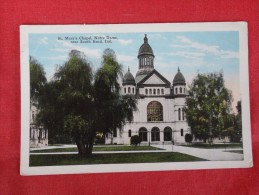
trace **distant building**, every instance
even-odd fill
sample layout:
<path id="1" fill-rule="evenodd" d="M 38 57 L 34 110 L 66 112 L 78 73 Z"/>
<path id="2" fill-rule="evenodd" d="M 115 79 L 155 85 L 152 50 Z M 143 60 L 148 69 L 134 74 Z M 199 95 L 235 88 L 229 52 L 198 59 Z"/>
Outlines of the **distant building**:
<path id="1" fill-rule="evenodd" d="M 33 102 L 31 102 L 30 105 L 30 148 L 44 147 L 48 145 L 48 131 L 41 126 L 37 126 L 36 123 L 36 117 L 38 113 L 37 104 Z"/>
<path id="2" fill-rule="evenodd" d="M 131 123 L 127 122 L 120 131 L 119 129 L 106 137 L 105 142 L 107 144 L 130 144 L 130 139 L 132 135 L 137 135 L 141 136 L 142 144 L 149 143 L 153 144 L 184 143 L 185 141 L 184 137 L 186 133 L 190 133 L 190 129 L 187 123 L 183 109 L 185 106 L 185 100 L 187 92 L 185 79 L 179 68 L 171 83 L 154 68 L 154 60 L 155 56 L 151 47 L 148 42 L 147 36 L 145 34 L 144 42 L 139 49 L 138 55 L 139 69 L 135 77 L 131 74 L 130 69 L 124 76 L 121 88 L 121 94 L 136 97 L 138 110 L 134 114 L 134 118 Z"/>

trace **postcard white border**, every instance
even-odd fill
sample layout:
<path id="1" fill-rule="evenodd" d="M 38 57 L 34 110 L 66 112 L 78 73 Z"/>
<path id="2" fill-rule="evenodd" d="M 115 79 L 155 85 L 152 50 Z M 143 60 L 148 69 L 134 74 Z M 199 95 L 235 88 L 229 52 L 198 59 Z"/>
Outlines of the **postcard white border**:
<path id="1" fill-rule="evenodd" d="M 20 26 L 20 37 L 21 85 L 21 144 L 20 175 L 40 175 L 63 174 L 96 173 L 126 172 L 147 171 L 188 170 L 202 169 L 235 168 L 247 168 L 253 166 L 252 156 L 251 135 L 250 110 L 248 60 L 248 41 L 247 22 L 214 22 L 212 23 L 169 23 L 133 24 L 115 24 L 93 25 L 24 25 Z M 109 33 L 118 33 L 149 32 L 186 32 L 189 31 L 239 31 L 240 61 L 240 85 L 242 105 L 243 144 L 244 160 L 240 161 L 223 161 L 189 162 L 154 163 L 115 164 L 82 165 L 54 166 L 29 167 L 29 121 L 30 111 L 29 66 L 29 33 L 44 33 L 48 34 L 57 33 L 99 33 L 104 32 Z"/>

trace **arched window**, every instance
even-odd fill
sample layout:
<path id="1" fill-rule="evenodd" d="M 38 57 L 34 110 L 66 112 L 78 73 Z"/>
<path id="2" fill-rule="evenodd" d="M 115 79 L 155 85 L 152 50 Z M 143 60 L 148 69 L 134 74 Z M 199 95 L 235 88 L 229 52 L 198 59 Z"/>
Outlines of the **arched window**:
<path id="1" fill-rule="evenodd" d="M 134 95 L 134 88 L 132 88 L 132 92 Z"/>
<path id="2" fill-rule="evenodd" d="M 151 96 L 152 93 L 152 89 L 149 89 L 149 93 Z"/>
<path id="3" fill-rule="evenodd" d="M 182 120 L 185 120 L 185 116 L 183 108 L 182 111 Z"/>
<path id="4" fill-rule="evenodd" d="M 126 88 L 124 88 L 124 92 L 126 95 Z"/>
<path id="5" fill-rule="evenodd" d="M 164 89 L 161 89 L 161 94 L 164 94 Z"/>
<path id="6" fill-rule="evenodd" d="M 176 87 L 175 89 L 175 94 L 179 93 L 178 92 L 178 89 Z"/>
<path id="7" fill-rule="evenodd" d="M 164 132 L 164 141 L 171 141 L 172 139 L 172 129 L 169 127 L 165 127 Z"/>
<path id="8" fill-rule="evenodd" d="M 185 93 L 185 87 L 184 89 L 184 95 Z"/>
<path id="9" fill-rule="evenodd" d="M 148 89 L 145 89 L 145 93 L 147 96 L 148 93 Z"/>
<path id="10" fill-rule="evenodd" d="M 156 101 L 153 101 L 149 103 L 147 107 L 147 121 L 163 121 L 163 108 L 162 104 Z"/>
<path id="11" fill-rule="evenodd" d="M 151 131 L 151 141 L 160 141 L 160 131 L 158 127 L 153 127 Z"/>
<path id="12" fill-rule="evenodd" d="M 179 107 L 178 112 L 178 120 L 181 120 L 181 109 Z"/>
<path id="13" fill-rule="evenodd" d="M 183 136 L 183 129 L 181 129 L 181 136 Z"/>
<path id="14" fill-rule="evenodd" d="M 128 133 L 128 137 L 131 137 L 131 130 L 129 130 Z"/>
<path id="15" fill-rule="evenodd" d="M 160 95 L 160 89 L 157 89 L 157 94 Z"/>
<path id="16" fill-rule="evenodd" d="M 139 136 L 142 142 L 143 141 L 147 141 L 147 129 L 143 127 L 142 126 L 139 130 Z"/>
<path id="17" fill-rule="evenodd" d="M 156 93 L 156 89 L 153 89 L 153 93 L 155 96 Z"/>
<path id="18" fill-rule="evenodd" d="M 180 86 L 180 93 L 182 93 L 182 88 Z"/>
<path id="19" fill-rule="evenodd" d="M 131 89 L 132 88 L 128 87 L 128 93 L 131 93 Z"/>

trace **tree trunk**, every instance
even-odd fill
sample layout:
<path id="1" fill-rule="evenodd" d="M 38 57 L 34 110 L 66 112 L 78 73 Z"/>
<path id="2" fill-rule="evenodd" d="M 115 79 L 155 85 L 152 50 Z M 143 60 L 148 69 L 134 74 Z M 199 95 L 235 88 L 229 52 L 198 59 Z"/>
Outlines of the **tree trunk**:
<path id="1" fill-rule="evenodd" d="M 78 149 L 78 153 L 79 155 L 83 155 L 86 154 L 86 149 L 85 145 L 82 140 L 78 140 L 77 142 L 76 140 L 76 144 Z"/>

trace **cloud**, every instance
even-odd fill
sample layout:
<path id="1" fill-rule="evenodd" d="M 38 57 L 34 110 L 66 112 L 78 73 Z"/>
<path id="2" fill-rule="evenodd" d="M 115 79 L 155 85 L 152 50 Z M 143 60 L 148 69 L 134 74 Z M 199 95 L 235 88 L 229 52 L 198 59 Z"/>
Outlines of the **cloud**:
<path id="1" fill-rule="evenodd" d="M 136 57 L 134 56 L 120 54 L 116 54 L 117 58 L 120 63 L 127 62 L 131 62 L 131 63 L 135 61 L 136 59 Z"/>
<path id="2" fill-rule="evenodd" d="M 60 60 L 64 61 L 67 60 L 68 56 L 66 55 L 59 55 L 55 56 L 43 57 L 40 57 L 46 59 L 51 60 Z"/>
<path id="3" fill-rule="evenodd" d="M 191 48 L 195 49 L 199 51 L 205 52 L 219 57 L 222 58 L 239 58 L 239 54 L 238 52 L 223 50 L 221 50 L 219 46 L 215 45 L 208 45 L 201 43 L 193 41 L 184 36 L 179 36 L 175 37 L 183 44 L 171 44 L 170 47 L 183 48 Z M 191 56 L 187 55 L 185 55 L 189 57 Z M 183 57 L 185 57 L 184 55 Z"/>
<path id="4" fill-rule="evenodd" d="M 48 43 L 48 37 L 44 37 L 40 39 L 39 40 L 39 44 L 43 44 L 47 45 Z"/>
<path id="5" fill-rule="evenodd" d="M 199 59 L 204 56 L 205 56 L 205 54 L 200 52 L 191 52 L 179 51 L 177 52 L 169 53 L 166 55 L 174 56 L 178 56 L 186 58 L 195 59 Z"/>
<path id="6" fill-rule="evenodd" d="M 102 54 L 102 53 L 101 49 L 91 49 L 89 48 L 76 45 L 73 44 L 69 42 L 61 40 L 57 40 L 57 42 L 62 46 L 58 46 L 62 48 L 53 48 L 55 49 L 52 49 L 57 51 L 64 52 L 66 48 L 68 52 L 69 51 L 73 49 L 80 51 L 85 53 L 86 56 L 90 58 L 92 57 L 96 58 L 100 58 Z"/>
<path id="7" fill-rule="evenodd" d="M 121 45 L 126 46 L 132 44 L 133 40 L 129 39 L 128 40 L 124 39 L 118 39 L 118 41 Z"/>

